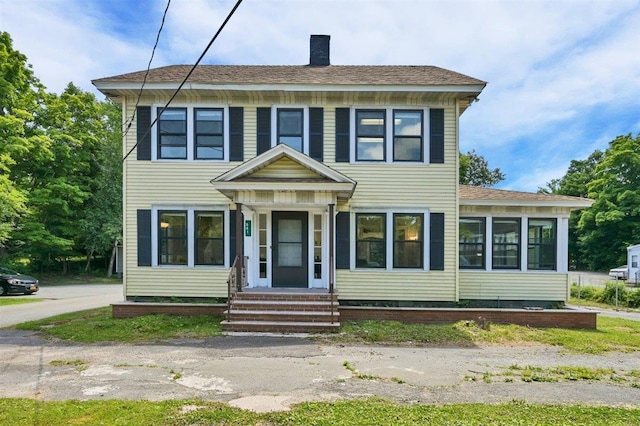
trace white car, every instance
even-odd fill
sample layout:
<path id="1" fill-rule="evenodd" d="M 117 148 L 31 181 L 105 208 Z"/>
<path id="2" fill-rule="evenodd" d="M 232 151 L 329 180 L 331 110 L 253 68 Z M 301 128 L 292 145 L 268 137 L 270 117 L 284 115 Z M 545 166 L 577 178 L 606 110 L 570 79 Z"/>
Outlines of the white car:
<path id="1" fill-rule="evenodd" d="M 614 268 L 610 270 L 608 275 L 614 278 L 617 278 L 622 280 L 626 280 L 628 276 L 628 269 L 627 265 L 622 265 L 622 266 L 615 268 Z"/>

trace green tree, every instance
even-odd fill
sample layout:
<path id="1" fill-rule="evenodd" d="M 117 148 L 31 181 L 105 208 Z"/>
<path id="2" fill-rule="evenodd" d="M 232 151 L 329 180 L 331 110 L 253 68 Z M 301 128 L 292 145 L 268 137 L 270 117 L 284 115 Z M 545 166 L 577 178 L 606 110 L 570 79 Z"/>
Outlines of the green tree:
<path id="1" fill-rule="evenodd" d="M 14 49 L 10 35 L 5 32 L 0 32 L 0 255 L 6 251 L 6 245 L 21 216 L 27 212 L 26 197 L 11 177 L 14 168 L 19 160 L 31 155 L 32 148 L 40 143 L 38 134 L 30 125 L 33 120 L 33 112 L 37 110 L 39 102 L 43 94 L 43 87 L 27 64 L 27 57 Z"/>
<path id="2" fill-rule="evenodd" d="M 594 179 L 587 184 L 589 197 L 595 200 L 593 206 L 582 213 L 578 225 L 581 249 L 588 261 L 591 269 L 598 270 L 605 270 L 626 262 L 626 247 L 640 242 L 640 134 L 634 137 L 630 134 L 625 136 L 620 136 L 611 142 L 602 159 L 595 168 Z"/>
<path id="3" fill-rule="evenodd" d="M 476 153 L 473 149 L 465 154 L 460 153 L 459 183 L 467 185 L 488 187 L 493 186 L 505 179 L 505 175 L 501 172 L 499 168 L 489 169 L 488 163 L 484 157 Z"/>

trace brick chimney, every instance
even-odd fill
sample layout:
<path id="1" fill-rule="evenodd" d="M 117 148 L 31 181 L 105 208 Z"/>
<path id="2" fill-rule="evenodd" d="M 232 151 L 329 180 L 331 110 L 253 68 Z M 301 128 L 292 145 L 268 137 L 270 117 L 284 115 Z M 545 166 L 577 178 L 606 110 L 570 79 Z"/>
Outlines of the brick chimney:
<path id="1" fill-rule="evenodd" d="M 310 35 L 310 59 L 309 66 L 326 66 L 330 65 L 330 35 Z"/>

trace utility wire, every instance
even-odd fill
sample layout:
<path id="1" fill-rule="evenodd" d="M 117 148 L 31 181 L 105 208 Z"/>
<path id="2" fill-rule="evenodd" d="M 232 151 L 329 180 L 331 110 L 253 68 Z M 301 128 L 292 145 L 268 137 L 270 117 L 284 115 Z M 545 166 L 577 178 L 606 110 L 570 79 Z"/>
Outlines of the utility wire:
<path id="1" fill-rule="evenodd" d="M 201 61 L 233 15 L 242 2 L 244 0 L 238 0 L 208 44 L 198 59 L 184 78 L 167 103 L 160 110 L 153 121 L 148 127 L 145 133 L 137 140 L 135 144 L 127 153 L 122 160 L 124 162 L 128 157 L 138 146 L 138 140 L 144 139 L 150 132 L 153 127 L 157 122 L 162 113 L 167 109 Z"/>
<path id="2" fill-rule="evenodd" d="M 158 45 L 160 36 L 162 31 L 170 4 L 172 0 L 168 0 L 163 15 L 160 27 L 159 28 L 148 65 L 146 70 L 140 90 L 137 97 L 134 109 L 132 115 L 129 119 L 125 121 L 124 125 L 126 128 L 122 136 L 123 138 L 126 137 L 135 119 L 138 105 L 143 92 L 143 89 L 146 83 L 150 70 L 151 65 L 154 58 L 155 52 Z"/>

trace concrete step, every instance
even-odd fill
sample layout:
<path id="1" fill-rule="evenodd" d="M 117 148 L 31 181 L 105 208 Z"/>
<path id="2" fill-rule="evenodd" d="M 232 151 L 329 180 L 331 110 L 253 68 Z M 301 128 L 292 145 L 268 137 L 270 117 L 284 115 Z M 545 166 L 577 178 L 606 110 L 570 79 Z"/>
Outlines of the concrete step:
<path id="1" fill-rule="evenodd" d="M 221 323 L 223 331 L 263 332 L 290 333 L 307 333 L 330 332 L 334 332 L 339 330 L 339 323 L 321 322 L 295 322 L 273 321 L 225 321 Z"/>
<path id="2" fill-rule="evenodd" d="M 327 293 L 295 293 L 273 292 L 253 292 L 239 292 L 235 293 L 234 298 L 236 300 L 255 300 L 286 301 L 304 301 L 308 302 L 321 301 L 328 301 L 332 300 L 337 301 L 337 294 L 331 295 Z"/>
<path id="3" fill-rule="evenodd" d="M 274 300 L 234 299 L 232 302 L 233 309 L 240 310 L 267 310 L 290 311 L 331 311 L 332 304 L 334 311 L 337 311 L 339 305 L 338 302 L 324 301 L 298 301 Z"/>
<path id="4" fill-rule="evenodd" d="M 333 322 L 339 322 L 339 312 L 334 311 L 333 314 L 329 311 L 289 311 L 267 310 L 239 310 L 231 308 L 231 311 L 226 311 L 222 314 L 231 321 L 258 321 L 262 322 L 266 321 L 291 322 L 331 322 L 333 317 Z"/>

